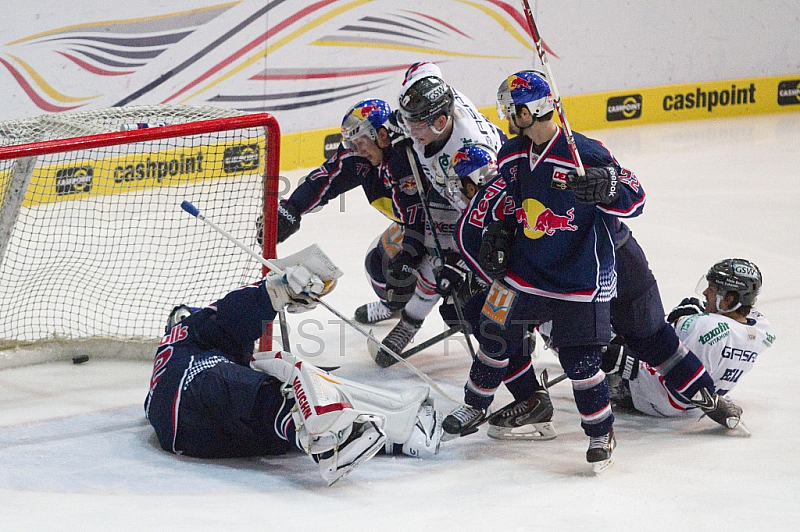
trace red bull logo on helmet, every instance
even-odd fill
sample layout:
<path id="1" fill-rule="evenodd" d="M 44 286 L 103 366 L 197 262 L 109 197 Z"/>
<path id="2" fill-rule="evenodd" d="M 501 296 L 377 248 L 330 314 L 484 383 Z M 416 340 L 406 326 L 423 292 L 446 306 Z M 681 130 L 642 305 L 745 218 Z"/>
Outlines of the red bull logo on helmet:
<path id="1" fill-rule="evenodd" d="M 355 108 L 351 113 L 351 114 L 362 120 L 366 119 L 372 112 L 378 111 L 378 107 L 373 104 L 370 104 Z"/>
<path id="2" fill-rule="evenodd" d="M 458 163 L 470 163 L 470 157 L 466 152 L 459 150 L 453 156 L 451 160 L 451 167 L 455 167 Z"/>
<path id="3" fill-rule="evenodd" d="M 558 231 L 576 231 L 579 227 L 571 223 L 574 219 L 574 208 L 569 209 L 564 215 L 557 214 L 551 209 L 545 206 L 536 200 L 532 199 L 526 199 L 523 203 L 523 208 L 518 210 L 517 215 L 517 219 L 523 224 L 525 236 L 532 239 L 536 239 L 546 236 L 552 236 Z"/>
<path id="4" fill-rule="evenodd" d="M 508 88 L 511 92 L 517 89 L 526 89 L 530 90 L 532 88 L 529 81 L 522 77 L 515 75 L 508 76 L 507 82 Z"/>

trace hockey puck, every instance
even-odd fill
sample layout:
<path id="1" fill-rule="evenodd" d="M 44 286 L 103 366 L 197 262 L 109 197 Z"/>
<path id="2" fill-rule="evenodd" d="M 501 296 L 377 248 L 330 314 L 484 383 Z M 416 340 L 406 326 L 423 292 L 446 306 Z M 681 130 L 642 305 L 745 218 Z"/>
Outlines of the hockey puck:
<path id="1" fill-rule="evenodd" d="M 82 364 L 88 361 L 90 356 L 86 355 L 81 355 L 79 356 L 73 357 L 72 360 L 73 364 Z"/>

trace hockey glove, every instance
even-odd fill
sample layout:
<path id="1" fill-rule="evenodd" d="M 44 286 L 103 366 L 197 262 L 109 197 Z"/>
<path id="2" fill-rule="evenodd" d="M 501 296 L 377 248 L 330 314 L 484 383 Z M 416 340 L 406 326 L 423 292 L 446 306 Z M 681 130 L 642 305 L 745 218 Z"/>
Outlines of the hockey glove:
<path id="1" fill-rule="evenodd" d="M 273 309 L 277 311 L 285 307 L 288 312 L 302 312 L 315 307 L 317 303 L 316 299 L 329 293 L 335 287 L 337 279 L 342 276 L 342 272 L 317 245 L 313 245 L 282 259 L 275 259 L 273 263 L 285 273 L 270 272 L 265 279 L 264 285 L 272 303 Z"/>
<path id="2" fill-rule="evenodd" d="M 694 298 L 684 298 L 679 305 L 674 308 L 667 316 L 667 321 L 674 326 L 677 321 L 682 317 L 697 314 L 704 313 L 704 309 L 699 300 L 693 297 Z"/>
<path id="3" fill-rule="evenodd" d="M 394 110 L 390 115 L 386 122 L 383 125 L 387 132 L 391 145 L 402 152 L 405 151 L 406 146 L 413 147 L 413 140 L 407 136 L 401 116 L 398 110 Z"/>
<path id="4" fill-rule="evenodd" d="M 478 259 L 480 265 L 488 275 L 494 279 L 499 278 L 504 275 L 510 260 L 513 243 L 513 232 L 503 226 L 501 222 L 495 222 L 488 225 L 483 234 Z"/>
<path id="5" fill-rule="evenodd" d="M 390 264 L 386 273 L 386 294 L 387 306 L 390 310 L 395 311 L 402 309 L 412 296 L 416 285 L 416 277 L 417 273 L 415 269 L 412 265 L 416 262 L 409 252 L 403 251 L 394 257 Z"/>
<path id="6" fill-rule="evenodd" d="M 581 203 L 609 205 L 616 201 L 620 193 L 620 185 L 616 168 L 610 166 L 608 167 L 585 168 L 585 176 L 579 176 L 575 169 L 569 171 L 566 177 L 567 181 L 567 185 L 572 191 L 576 199 Z"/>
<path id="7" fill-rule="evenodd" d="M 298 209 L 286 200 L 280 200 L 277 211 L 278 217 L 277 242 L 280 243 L 284 241 L 293 234 L 299 230 L 301 215 Z"/>
<path id="8" fill-rule="evenodd" d="M 438 268 L 434 272 L 436 283 L 435 291 L 440 295 L 444 297 L 450 295 L 453 289 L 458 293 L 462 286 L 466 282 L 467 277 L 470 272 L 466 264 L 463 260 L 460 254 L 453 252 L 445 252 L 444 263 Z"/>

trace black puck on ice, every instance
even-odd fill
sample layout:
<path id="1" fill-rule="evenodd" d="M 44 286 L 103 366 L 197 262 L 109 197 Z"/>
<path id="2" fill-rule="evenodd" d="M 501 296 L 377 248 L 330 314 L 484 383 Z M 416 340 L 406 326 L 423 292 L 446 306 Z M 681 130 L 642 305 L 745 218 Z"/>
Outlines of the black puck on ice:
<path id="1" fill-rule="evenodd" d="M 73 357 L 72 360 L 73 364 L 82 364 L 88 361 L 90 356 L 86 355 L 81 355 L 79 356 Z"/>

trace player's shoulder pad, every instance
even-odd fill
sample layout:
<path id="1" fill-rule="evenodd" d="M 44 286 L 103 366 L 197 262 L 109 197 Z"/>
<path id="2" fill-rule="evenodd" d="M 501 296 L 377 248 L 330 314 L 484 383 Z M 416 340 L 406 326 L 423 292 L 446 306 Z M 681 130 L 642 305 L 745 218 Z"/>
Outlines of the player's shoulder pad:
<path id="1" fill-rule="evenodd" d="M 526 137 L 520 135 L 511 138 L 504 142 L 498 153 L 498 164 L 502 164 L 503 159 L 507 159 L 510 154 L 521 152 L 527 152 L 528 143 L 526 141 Z"/>

